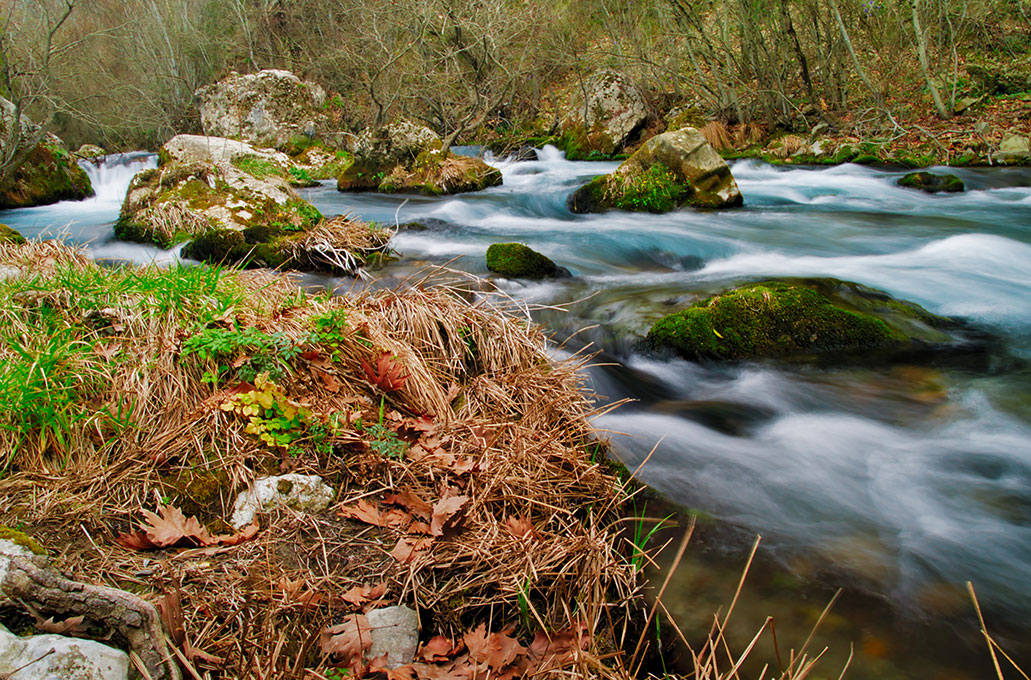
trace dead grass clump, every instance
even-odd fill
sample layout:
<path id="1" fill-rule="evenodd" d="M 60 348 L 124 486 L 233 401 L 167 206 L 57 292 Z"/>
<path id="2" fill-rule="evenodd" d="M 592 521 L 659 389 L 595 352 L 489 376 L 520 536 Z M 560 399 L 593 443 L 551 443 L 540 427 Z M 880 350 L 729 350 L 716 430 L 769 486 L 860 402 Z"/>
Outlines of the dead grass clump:
<path id="1" fill-rule="evenodd" d="M 302 266 L 316 270 L 329 268 L 354 275 L 360 273 L 366 264 L 383 257 L 389 252 L 388 242 L 393 235 L 389 230 L 346 216 L 340 216 L 324 221 L 305 232 L 303 236 L 291 242 L 289 246 L 292 260 Z"/>
<path id="2" fill-rule="evenodd" d="M 0 263 L 24 267 L 24 273 L 0 283 L 0 356 L 6 364 L 0 376 L 0 442 L 9 472 L 0 480 L 0 524 L 19 526 L 50 549 L 58 567 L 87 582 L 118 584 L 161 604 L 187 675 L 206 678 L 320 677 L 330 663 L 316 644 L 324 627 L 375 604 L 405 603 L 421 612 L 424 639 L 436 633 L 457 637 L 481 623 L 522 636 L 586 626 L 591 638 L 573 673 L 581 677 L 617 677 L 618 667 L 599 660 L 618 651 L 637 601 L 636 571 L 617 547 L 616 523 L 626 494 L 619 480 L 590 458 L 589 404 L 581 391 L 576 364 L 551 360 L 539 328 L 501 310 L 491 298 L 443 285 L 333 297 L 303 293 L 283 276 L 201 267 L 103 269 L 74 250 L 49 243 L 0 248 Z M 239 544 L 138 552 L 117 545 L 114 535 L 140 526 L 142 509 L 189 506 L 212 534 L 226 534 L 236 495 L 255 479 L 284 471 L 318 475 L 335 490 L 336 503 L 315 516 L 282 507 L 262 517 L 256 538 Z M 27 419 L 18 405 L 46 404 Z M 28 275 L 28 262 L 48 262 Z M 373 601 L 360 593 L 382 591 Z"/>
<path id="3" fill-rule="evenodd" d="M 734 146 L 734 139 L 729 128 L 725 123 L 718 121 L 710 121 L 699 130 L 716 152 L 728 150 Z"/>

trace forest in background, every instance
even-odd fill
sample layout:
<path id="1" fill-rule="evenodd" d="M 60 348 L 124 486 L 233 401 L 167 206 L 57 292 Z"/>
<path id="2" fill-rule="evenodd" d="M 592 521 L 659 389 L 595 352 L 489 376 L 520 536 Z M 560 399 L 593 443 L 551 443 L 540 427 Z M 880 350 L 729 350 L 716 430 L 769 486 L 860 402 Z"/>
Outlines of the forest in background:
<path id="1" fill-rule="evenodd" d="M 1006 92 L 991 81 L 1031 70 L 1031 3 L 1024 0 L 597 0 L 589 2 L 517 0 L 0 0 L 0 93 L 74 146 L 89 141 L 111 149 L 154 148 L 176 133 L 201 130 L 192 93 L 229 73 L 282 67 L 326 87 L 344 128 L 353 130 L 399 118 L 422 121 L 442 134 L 485 127 L 540 133 L 556 118 L 556 93 L 575 94 L 590 72 L 611 67 L 631 77 L 659 119 L 677 107 L 710 121 L 757 124 L 765 131 L 808 131 L 820 124 L 862 135 L 889 132 L 928 117 L 947 118 L 969 98 Z"/>

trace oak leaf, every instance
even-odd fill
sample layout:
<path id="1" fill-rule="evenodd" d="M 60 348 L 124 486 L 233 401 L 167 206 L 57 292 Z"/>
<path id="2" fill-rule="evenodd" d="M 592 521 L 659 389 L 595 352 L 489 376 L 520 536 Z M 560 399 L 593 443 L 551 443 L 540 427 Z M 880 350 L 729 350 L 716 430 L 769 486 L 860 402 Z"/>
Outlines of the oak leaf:
<path id="1" fill-rule="evenodd" d="M 432 638 L 421 646 L 416 656 L 420 660 L 432 663 L 446 661 L 462 648 L 455 645 L 454 641 L 439 635 Z"/>
<path id="2" fill-rule="evenodd" d="M 433 513 L 433 509 L 430 503 L 424 500 L 410 489 L 405 489 L 397 493 L 389 493 L 384 495 L 384 502 L 389 504 L 401 506 L 405 508 L 415 516 L 425 520 L 430 520 Z"/>
<path id="3" fill-rule="evenodd" d="M 323 653 L 340 657 L 343 662 L 352 665 L 360 665 L 365 652 L 371 648 L 371 627 L 365 615 L 350 615 L 340 624 L 324 629 L 321 634 L 320 645 Z"/>
<path id="4" fill-rule="evenodd" d="M 464 495 L 450 496 L 445 491 L 445 496 L 433 506 L 431 525 L 431 534 L 435 536 L 441 536 L 444 532 L 444 528 L 466 504 L 469 500 L 469 496 Z"/>
<path id="5" fill-rule="evenodd" d="M 355 506 L 344 506 L 338 509 L 338 514 L 347 518 L 353 519 L 377 526 L 383 527 L 387 526 L 387 521 L 383 514 L 376 505 L 366 500 L 360 499 Z"/>
<path id="6" fill-rule="evenodd" d="M 344 592 L 341 597 L 344 601 L 356 607 L 361 607 L 371 601 L 378 600 L 384 596 L 387 590 L 387 585 L 384 583 L 374 586 L 356 586 Z"/>
<path id="7" fill-rule="evenodd" d="M 394 559 L 403 564 L 409 564 L 417 558 L 419 554 L 429 549 L 433 543 L 433 538 L 420 539 L 400 538 L 394 549 L 389 553 Z"/>
<path id="8" fill-rule="evenodd" d="M 405 373 L 403 365 L 388 352 L 381 352 L 375 367 L 366 359 L 361 359 L 361 365 L 369 383 L 378 387 L 385 392 L 396 391 L 403 387 L 409 375 Z"/>

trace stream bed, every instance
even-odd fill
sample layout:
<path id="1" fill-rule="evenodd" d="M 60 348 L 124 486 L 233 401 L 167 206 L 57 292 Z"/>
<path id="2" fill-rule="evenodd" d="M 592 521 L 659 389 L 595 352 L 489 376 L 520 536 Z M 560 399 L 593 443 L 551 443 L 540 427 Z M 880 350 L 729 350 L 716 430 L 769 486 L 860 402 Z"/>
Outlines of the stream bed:
<path id="1" fill-rule="evenodd" d="M 754 535 L 764 536 L 758 562 L 742 595 L 740 650 L 772 612 L 783 648 L 800 645 L 835 587 L 847 589 L 816 641 L 832 649 L 818 677 L 836 677 L 855 642 L 848 678 L 978 678 L 993 672 L 964 583 L 972 580 L 992 633 L 1026 667 L 1031 664 L 1031 227 L 1031 168 L 949 169 L 968 185 L 965 194 L 931 195 L 894 186 L 902 172 L 851 165 L 821 168 L 775 167 L 751 160 L 731 165 L 745 199 L 745 207 L 721 212 L 573 215 L 564 205 L 571 190 L 618 164 L 570 162 L 549 146 L 535 162 L 499 163 L 505 184 L 476 194 L 437 198 L 338 193 L 331 181 L 307 191 L 307 197 L 326 215 L 347 213 L 386 225 L 418 221 L 423 228 L 400 230 L 392 244 L 403 258 L 375 273 L 376 285 L 392 285 L 426 265 L 440 264 L 486 277 L 484 253 L 493 242 L 522 241 L 572 271 L 573 278 L 537 283 L 496 280 L 506 294 L 535 307 L 534 318 L 550 330 L 558 353 L 599 352 L 589 376 L 600 404 L 626 399 L 631 401 L 594 422 L 609 433 L 615 454 L 633 470 L 647 457 L 639 477 L 673 504 L 700 513 L 698 538 L 664 600 L 690 640 L 707 631 L 715 608 L 730 601 Z M 910 363 L 832 365 L 796 362 L 697 363 L 659 358 L 640 351 L 638 343 L 654 321 L 720 289 L 771 276 L 828 276 L 859 282 L 967 322 L 997 339 L 987 351 Z M 152 155 L 128 154 L 87 166 L 98 195 L 88 201 L 1 212 L 0 219 L 29 237 L 58 237 L 85 245 L 99 259 L 173 262 L 178 252 L 113 241 L 112 226 L 131 174 L 155 163 Z M 352 282 L 309 276 L 310 283 L 347 288 Z"/>

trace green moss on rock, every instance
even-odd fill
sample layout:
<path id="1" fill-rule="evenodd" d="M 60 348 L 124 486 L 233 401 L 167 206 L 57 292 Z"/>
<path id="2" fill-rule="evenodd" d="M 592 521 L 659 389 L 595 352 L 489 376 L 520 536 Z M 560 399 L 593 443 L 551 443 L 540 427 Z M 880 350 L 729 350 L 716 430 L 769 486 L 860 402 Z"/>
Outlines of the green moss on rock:
<path id="1" fill-rule="evenodd" d="M 865 290 L 873 294 L 871 308 L 884 306 L 886 297 L 877 291 L 834 280 L 794 280 L 790 281 L 769 281 L 745 286 L 716 295 L 663 318 L 653 325 L 645 341 L 653 348 L 673 350 L 686 357 L 734 360 L 830 352 L 847 352 L 900 347 L 909 341 L 907 334 L 874 315 L 844 301 L 842 295 L 834 294 L 842 287 L 864 299 Z M 910 308 L 911 316 L 918 315 Z"/>
<path id="2" fill-rule="evenodd" d="M 520 243 L 497 243 L 489 246 L 486 255 L 486 263 L 489 270 L 510 278 L 540 279 L 559 276 L 567 272 L 560 268 L 549 258 Z"/>
<path id="3" fill-rule="evenodd" d="M 40 142 L 15 172 L 10 186 L 0 194 L 0 209 L 16 208 L 50 204 L 66 200 L 81 200 L 94 194 L 89 178 L 65 148 Z"/>
<path id="4" fill-rule="evenodd" d="M 21 531 L 0 525 L 0 540 L 7 540 L 25 548 L 37 555 L 45 555 L 46 551 L 37 541 Z"/>
<path id="5" fill-rule="evenodd" d="M 22 244 L 26 242 L 26 239 L 19 232 L 5 224 L 0 224 L 0 244 L 5 244 L 9 243 L 18 244 Z"/>
<path id="6" fill-rule="evenodd" d="M 898 180 L 897 184 L 902 187 L 916 189 L 932 194 L 941 192 L 950 193 L 963 192 L 965 188 L 963 181 L 955 175 L 951 174 L 942 175 L 926 172 L 914 172 L 906 175 Z"/>

